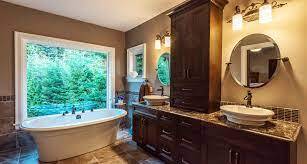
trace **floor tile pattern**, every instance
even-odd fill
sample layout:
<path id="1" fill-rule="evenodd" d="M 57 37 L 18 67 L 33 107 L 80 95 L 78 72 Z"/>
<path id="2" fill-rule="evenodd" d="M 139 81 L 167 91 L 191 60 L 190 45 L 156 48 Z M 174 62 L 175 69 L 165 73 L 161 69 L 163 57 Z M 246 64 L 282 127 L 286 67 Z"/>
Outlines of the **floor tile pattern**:
<path id="1" fill-rule="evenodd" d="M 118 140 L 113 144 L 109 146 L 103 148 L 80 156 L 67 159 L 60 161 L 49 163 L 50 164 L 162 164 L 163 162 L 147 153 L 137 146 L 136 143 L 132 141 L 131 136 L 127 130 L 120 130 L 117 136 Z M 0 164 L 49 164 L 47 163 L 39 162 L 38 158 L 38 154 L 37 150 L 35 146 L 29 146 L 27 147 L 23 147 L 16 149 L 5 151 L 0 151 Z"/>

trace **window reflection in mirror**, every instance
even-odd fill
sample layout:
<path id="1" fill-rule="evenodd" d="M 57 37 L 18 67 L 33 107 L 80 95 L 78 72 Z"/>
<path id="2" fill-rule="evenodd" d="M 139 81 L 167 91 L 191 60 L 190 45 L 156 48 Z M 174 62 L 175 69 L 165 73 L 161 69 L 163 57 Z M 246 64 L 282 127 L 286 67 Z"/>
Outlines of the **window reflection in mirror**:
<path id="1" fill-rule="evenodd" d="M 127 78 L 128 82 L 143 82 L 146 77 L 146 44 L 143 44 L 127 49 Z"/>
<path id="2" fill-rule="evenodd" d="M 162 85 L 168 86 L 170 83 L 170 55 L 169 53 L 165 53 L 163 54 L 162 54 L 159 58 L 157 66 L 157 74 L 158 78 Z"/>

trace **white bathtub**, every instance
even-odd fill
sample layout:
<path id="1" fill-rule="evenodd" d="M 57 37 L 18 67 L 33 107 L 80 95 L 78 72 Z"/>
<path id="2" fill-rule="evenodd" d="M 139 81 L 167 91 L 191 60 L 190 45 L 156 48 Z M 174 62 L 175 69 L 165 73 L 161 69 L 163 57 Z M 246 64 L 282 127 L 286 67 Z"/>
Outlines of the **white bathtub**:
<path id="1" fill-rule="evenodd" d="M 127 114 L 126 111 L 119 109 L 100 109 L 92 112 L 88 110 L 84 113 L 69 114 L 65 116 L 59 115 L 45 116 L 25 121 L 21 125 L 21 129 L 29 132 L 34 138 L 36 143 L 37 143 L 40 161 L 45 162 L 50 162 L 64 159 L 80 155 L 109 145 L 115 142 L 117 133 L 119 126 L 119 120 Z M 81 115 L 81 119 L 76 119 L 77 114 Z"/>

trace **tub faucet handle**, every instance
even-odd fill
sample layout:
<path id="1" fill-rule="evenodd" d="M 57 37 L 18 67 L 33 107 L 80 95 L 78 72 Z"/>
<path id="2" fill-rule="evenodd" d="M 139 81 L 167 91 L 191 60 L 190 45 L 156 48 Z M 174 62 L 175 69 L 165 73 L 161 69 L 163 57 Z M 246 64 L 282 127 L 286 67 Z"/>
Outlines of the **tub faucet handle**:
<path id="1" fill-rule="evenodd" d="M 76 115 L 76 119 L 81 119 L 81 115 L 77 114 L 79 115 Z"/>
<path id="2" fill-rule="evenodd" d="M 82 109 L 82 113 L 85 113 L 85 109 Z"/>

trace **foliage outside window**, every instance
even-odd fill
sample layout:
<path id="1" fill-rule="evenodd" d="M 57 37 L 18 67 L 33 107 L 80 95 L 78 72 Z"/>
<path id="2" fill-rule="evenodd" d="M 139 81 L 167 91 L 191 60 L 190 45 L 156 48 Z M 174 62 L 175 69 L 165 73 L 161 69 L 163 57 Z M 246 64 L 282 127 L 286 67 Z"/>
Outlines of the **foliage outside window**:
<path id="1" fill-rule="evenodd" d="M 59 114 L 65 111 L 70 111 L 73 105 L 77 107 L 77 110 L 87 110 L 101 108 L 106 108 L 107 90 L 106 84 L 107 82 L 107 54 L 104 53 L 73 49 L 36 44 L 32 43 L 26 43 L 27 65 L 27 109 L 28 117 L 33 117 L 46 115 Z"/>
<path id="2" fill-rule="evenodd" d="M 136 64 L 136 71 L 140 77 L 141 76 L 143 75 L 143 54 L 137 54 L 136 56 L 135 54 Z"/>

